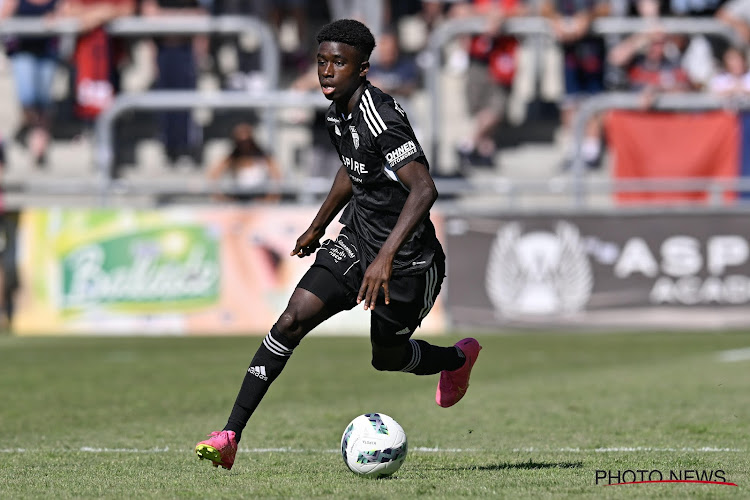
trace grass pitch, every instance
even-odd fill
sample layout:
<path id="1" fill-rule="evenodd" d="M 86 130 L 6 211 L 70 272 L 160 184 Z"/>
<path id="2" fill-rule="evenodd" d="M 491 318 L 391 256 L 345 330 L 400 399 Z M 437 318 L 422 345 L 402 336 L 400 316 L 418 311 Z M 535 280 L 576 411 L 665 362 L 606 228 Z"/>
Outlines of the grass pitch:
<path id="1" fill-rule="evenodd" d="M 260 338 L 0 338 L 0 498 L 417 498 L 495 497 L 508 498 L 750 498 L 750 360 L 743 349 L 750 347 L 749 333 L 651 333 L 619 334 L 548 334 L 478 335 L 484 348 L 476 365 L 467 397 L 454 408 L 441 409 L 433 402 L 437 377 L 377 372 L 369 365 L 369 341 L 365 338 L 307 338 L 297 350 L 246 429 L 233 471 L 212 468 L 208 462 L 199 462 L 191 450 L 208 432 L 222 428 Z M 375 481 L 355 477 L 344 465 L 338 450 L 343 428 L 356 414 L 380 411 L 397 419 L 407 432 L 411 452 L 395 478 Z M 597 471 L 723 471 L 725 480 L 739 486 L 661 483 L 605 486 L 595 481 Z M 432 339 L 447 346 L 463 335 Z"/>

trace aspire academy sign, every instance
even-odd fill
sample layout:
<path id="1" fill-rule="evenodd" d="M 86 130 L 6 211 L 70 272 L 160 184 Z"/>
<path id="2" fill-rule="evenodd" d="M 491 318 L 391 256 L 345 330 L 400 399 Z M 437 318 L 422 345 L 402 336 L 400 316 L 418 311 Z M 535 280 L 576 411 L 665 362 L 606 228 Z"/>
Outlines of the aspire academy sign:
<path id="1" fill-rule="evenodd" d="M 593 325 L 612 324 L 624 326 L 631 324 L 675 325 L 685 322 L 697 327 L 712 326 L 717 319 L 736 326 L 750 324 L 750 233 L 746 214 L 717 214 L 655 214 L 562 216 L 476 217 L 455 217 L 447 220 L 449 267 L 448 305 L 451 317 L 459 325 L 486 326 L 509 323 L 587 324 Z"/>

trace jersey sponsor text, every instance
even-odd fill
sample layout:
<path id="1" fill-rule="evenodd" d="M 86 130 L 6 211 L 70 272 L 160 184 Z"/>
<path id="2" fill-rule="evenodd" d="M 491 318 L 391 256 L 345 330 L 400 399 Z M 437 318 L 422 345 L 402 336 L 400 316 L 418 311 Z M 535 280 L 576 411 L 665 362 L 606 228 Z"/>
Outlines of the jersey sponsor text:
<path id="1" fill-rule="evenodd" d="M 417 148 L 414 142 L 410 140 L 400 146 L 394 150 L 386 154 L 386 159 L 391 167 L 393 167 L 399 163 L 404 159 L 416 153 L 417 152 Z"/>
<path id="2" fill-rule="evenodd" d="M 351 158 L 342 156 L 342 161 L 347 168 L 355 173 L 360 174 L 366 174 L 370 172 L 366 169 L 366 165 Z"/>

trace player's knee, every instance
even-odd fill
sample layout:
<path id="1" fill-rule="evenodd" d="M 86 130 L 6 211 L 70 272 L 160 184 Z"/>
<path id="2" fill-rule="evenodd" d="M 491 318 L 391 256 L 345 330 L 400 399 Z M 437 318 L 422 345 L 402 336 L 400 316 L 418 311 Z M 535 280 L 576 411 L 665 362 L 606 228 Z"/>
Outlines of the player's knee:
<path id="1" fill-rule="evenodd" d="M 300 341 L 307 332 L 305 332 L 301 322 L 295 309 L 287 308 L 280 316 L 276 324 L 277 330 L 291 340 Z"/>
<path id="2" fill-rule="evenodd" d="M 373 352 L 371 363 L 374 368 L 379 371 L 400 371 L 403 367 L 403 363 L 399 356 L 386 355 L 381 353 Z"/>

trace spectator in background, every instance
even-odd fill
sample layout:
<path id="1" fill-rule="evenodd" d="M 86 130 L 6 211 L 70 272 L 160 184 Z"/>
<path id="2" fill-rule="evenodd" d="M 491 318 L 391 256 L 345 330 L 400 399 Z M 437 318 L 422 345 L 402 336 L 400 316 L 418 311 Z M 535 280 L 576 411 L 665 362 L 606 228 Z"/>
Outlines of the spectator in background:
<path id="1" fill-rule="evenodd" d="M 398 97 L 408 98 L 417 88 L 419 80 L 419 73 L 415 61 L 411 58 L 403 56 L 400 51 L 399 40 L 395 31 L 387 30 L 380 35 L 377 44 L 375 57 L 370 67 L 368 77 L 372 84 L 389 94 Z"/>
<path id="2" fill-rule="evenodd" d="M 192 38 L 187 36 L 170 35 L 156 37 L 158 75 L 155 88 L 161 90 L 195 90 L 197 86 L 197 68 Z M 200 165 L 202 135 L 198 126 L 192 119 L 192 110 L 167 111 L 161 114 L 163 142 L 168 159 L 173 164 L 182 157 L 188 156 L 196 165 Z M 142 0 L 141 14 L 146 17 L 202 16 L 207 14 L 198 0 Z M 196 40 L 206 41 L 198 36 Z"/>
<path id="3" fill-rule="evenodd" d="M 746 44 L 750 44 L 750 0 L 729 0 L 721 6 L 721 7 L 716 13 L 716 18 L 730 26 L 734 31 L 742 42 Z"/>
<path id="4" fill-rule="evenodd" d="M 722 56 L 722 69 L 709 80 L 708 91 L 714 94 L 722 96 L 745 96 L 750 95 L 750 74 L 745 54 L 738 47 L 730 46 L 725 51 Z"/>
<path id="5" fill-rule="evenodd" d="M 269 2 L 271 6 L 270 11 L 270 19 L 278 34 L 285 20 L 290 17 L 294 21 L 294 25 L 296 29 L 298 44 L 295 49 L 283 53 L 282 56 L 286 66 L 294 67 L 296 74 L 308 68 L 311 54 L 308 48 L 314 45 L 310 38 L 307 13 L 308 0 L 274 0 Z"/>
<path id="6" fill-rule="evenodd" d="M 650 25 L 658 25 L 659 19 L 662 15 L 668 15 L 668 0 L 613 0 L 610 12 L 611 16 L 621 17 L 640 18 L 645 20 Z M 620 67 L 614 66 L 607 61 L 605 68 L 605 85 L 608 90 L 624 90 L 629 87 L 628 78 L 624 71 Z M 606 47 L 613 47 L 625 39 L 629 35 L 617 33 L 619 34 L 611 34 L 606 36 Z"/>
<path id="7" fill-rule="evenodd" d="M 385 26 L 384 23 L 388 9 L 385 0 L 327 0 L 330 15 L 332 19 L 356 19 L 368 25 L 376 39 L 380 36 Z"/>
<path id="8" fill-rule="evenodd" d="M 421 16 L 425 23 L 429 33 L 450 11 L 451 6 L 456 3 L 455 1 L 433 0 L 424 0 L 420 2 L 421 4 Z M 400 2 L 400 0 L 392 0 L 395 2 Z"/>
<path id="9" fill-rule="evenodd" d="M 504 18 L 526 14 L 526 9 L 520 0 L 475 0 L 457 5 L 450 11 L 453 18 L 476 16 L 481 16 L 487 18 L 487 25 L 484 33 L 470 38 L 468 50 L 469 63 L 466 81 L 466 96 L 469 113 L 473 121 L 473 129 L 470 136 L 463 140 L 457 148 L 461 165 L 490 166 L 494 165 L 497 147 L 495 138 L 497 130 L 504 117 L 507 100 L 511 90 L 517 66 L 518 42 L 515 37 L 499 34 Z"/>
<path id="10" fill-rule="evenodd" d="M 119 71 L 129 57 L 123 40 L 113 40 L 103 28 L 107 23 L 119 17 L 133 15 L 135 11 L 135 0 L 61 0 L 62 4 L 59 13 L 62 17 L 72 17 L 78 20 L 80 33 L 77 38 L 73 61 L 75 72 L 75 115 L 85 122 L 90 123 L 103 111 L 111 105 L 115 95 L 119 90 Z"/>
<path id="11" fill-rule="evenodd" d="M 573 119 L 582 99 L 604 91 L 604 76 L 605 48 L 603 38 L 590 34 L 590 25 L 595 18 L 608 15 L 610 8 L 609 2 L 602 0 L 542 0 L 540 13 L 549 19 L 554 35 L 561 45 L 563 56 L 565 94 L 561 109 L 563 133 L 569 132 Z M 602 150 L 602 133 L 600 117 L 595 117 L 588 123 L 582 145 L 579 153 L 587 166 L 594 167 L 600 165 Z M 570 166 L 574 151 L 568 151 L 563 166 Z"/>
<path id="12" fill-rule="evenodd" d="M 224 80 L 224 87 L 233 90 L 258 90 L 266 87 L 266 77 L 261 71 L 259 44 L 255 45 L 243 43 L 244 34 L 234 35 L 214 33 L 210 35 L 210 45 L 209 49 L 212 57 L 212 69 L 218 78 Z M 268 19 L 268 13 L 267 2 L 262 2 L 243 0 L 212 0 L 211 5 L 211 13 L 215 16 L 231 15 L 250 16 L 260 19 Z M 223 67 L 221 53 L 228 46 L 235 48 L 237 56 L 236 65 L 228 70 Z"/>
<path id="13" fill-rule="evenodd" d="M 724 0 L 668 0 L 669 15 L 674 16 L 699 17 L 709 17 L 715 15 L 715 14 L 724 2 Z"/>
<path id="14" fill-rule="evenodd" d="M 682 51 L 681 64 L 695 88 L 701 88 L 707 85 L 708 81 L 715 71 L 715 52 L 723 52 L 726 43 L 723 37 L 716 37 L 699 33 L 691 35 L 670 35 L 671 42 Z M 668 0 L 634 0 L 628 6 L 627 15 L 644 20 L 647 27 L 644 31 L 659 31 L 663 16 L 672 17 L 679 15 L 669 9 L 677 8 L 680 15 L 701 16 L 709 15 L 712 11 L 710 6 L 718 3 L 713 0 L 670 1 Z M 608 64 L 608 88 L 615 89 L 630 89 L 629 77 L 619 67 Z M 608 38 L 608 47 L 614 47 L 627 37 L 621 35 L 616 39 Z"/>
<path id="15" fill-rule="evenodd" d="M 629 90 L 642 92 L 644 109 L 650 107 L 658 93 L 690 90 L 692 86 L 687 74 L 681 64 L 682 53 L 677 43 L 679 39 L 675 37 L 670 37 L 659 31 L 651 31 L 644 33 L 636 33 L 627 38 L 611 49 L 608 58 L 611 64 L 624 68 L 628 76 Z"/>
<path id="16" fill-rule="evenodd" d="M 452 6 L 464 0 L 385 0 L 383 4 L 383 26 L 387 29 L 396 29 L 404 18 L 413 16 L 419 19 L 423 24 L 427 35 L 442 21 L 449 15 Z"/>
<path id="17" fill-rule="evenodd" d="M 51 87 L 57 64 L 58 52 L 57 37 L 12 37 L 6 40 L 6 50 L 10 60 L 17 95 L 21 105 L 23 115 L 20 127 L 15 137 L 20 142 L 26 144 L 34 164 L 41 167 L 46 164 L 48 147 L 50 142 L 50 124 L 52 109 Z M 10 17 L 29 18 L 41 18 L 53 16 L 58 6 L 58 0 L 4 0 L 0 8 L 0 20 Z"/>
<path id="18" fill-rule="evenodd" d="M 230 154 L 220 160 L 208 170 L 207 175 L 210 181 L 217 182 L 229 174 L 234 182 L 234 187 L 241 189 L 256 190 L 267 186 L 270 181 L 279 181 L 281 177 L 281 172 L 275 160 L 269 155 L 265 153 L 255 140 L 253 128 L 249 123 L 240 123 L 233 128 L 232 133 L 233 148 Z M 249 192 L 245 193 L 219 194 L 217 198 L 223 201 L 248 201 L 252 200 L 273 201 L 279 201 L 278 194 L 270 193 L 262 194 Z"/>

